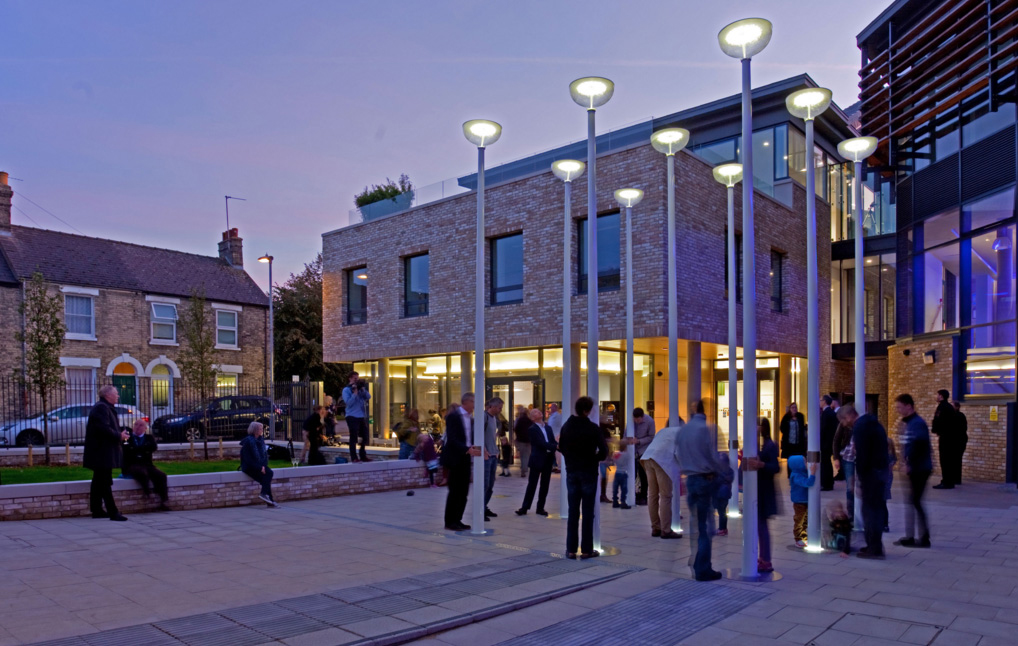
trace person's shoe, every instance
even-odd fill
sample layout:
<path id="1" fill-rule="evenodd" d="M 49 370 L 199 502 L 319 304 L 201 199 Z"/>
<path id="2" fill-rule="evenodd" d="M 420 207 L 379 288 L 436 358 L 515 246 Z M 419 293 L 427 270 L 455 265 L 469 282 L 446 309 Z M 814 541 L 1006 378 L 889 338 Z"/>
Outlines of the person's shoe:
<path id="1" fill-rule="evenodd" d="M 109 518 L 109 514 L 104 511 L 100 511 L 102 512 L 93 512 L 92 514 L 92 518 L 95 519 L 107 519 Z"/>
<path id="2" fill-rule="evenodd" d="M 360 460 L 362 462 L 371 462 L 374 460 L 366 456 L 363 457 L 361 457 Z"/>
<path id="3" fill-rule="evenodd" d="M 349 463 L 358 463 L 359 461 L 359 459 L 355 457 L 351 457 L 349 461 L 351 462 Z"/>
<path id="4" fill-rule="evenodd" d="M 663 532 L 660 534 L 660 538 L 665 539 L 678 539 L 682 538 L 682 535 L 678 533 L 673 531 Z"/>
<path id="5" fill-rule="evenodd" d="M 917 543 L 915 539 L 911 537 L 903 537 L 892 544 L 905 547 L 915 547 Z"/>
<path id="6" fill-rule="evenodd" d="M 915 543 L 914 547 L 921 548 L 931 548 L 931 543 L 929 535 L 927 534 L 920 539 L 917 543 Z"/>
<path id="7" fill-rule="evenodd" d="M 600 552 L 598 550 L 594 550 L 589 553 L 581 553 L 580 556 L 581 559 L 586 559 L 595 558 L 600 556 Z"/>
<path id="8" fill-rule="evenodd" d="M 612 508 L 619 508 L 620 506 L 620 504 L 616 501 L 613 500 L 612 503 Z"/>
<path id="9" fill-rule="evenodd" d="M 161 503 L 157 509 L 158 511 L 165 512 L 171 511 L 170 507 L 164 502 L 165 503 Z"/>
<path id="10" fill-rule="evenodd" d="M 806 542 L 802 540 L 799 540 L 795 541 L 795 546 L 799 548 L 805 548 L 806 546 Z"/>
<path id="11" fill-rule="evenodd" d="M 774 569 L 772 563 L 769 561 L 763 561 L 762 559 L 758 559 L 758 573 L 765 574 L 773 573 Z"/>
<path id="12" fill-rule="evenodd" d="M 577 553 L 573 552 L 570 552 L 566 553 L 566 558 L 569 559 L 574 559 L 577 557 Z"/>
<path id="13" fill-rule="evenodd" d="M 942 482 L 942 483 L 939 484 L 932 487 L 934 489 L 942 490 L 947 489 L 953 489 L 955 485 L 946 484 Z"/>
<path id="14" fill-rule="evenodd" d="M 661 531 L 659 530 L 652 530 L 652 532 L 651 536 L 654 537 L 660 537 L 661 535 Z"/>
<path id="15" fill-rule="evenodd" d="M 723 576 L 720 572 L 712 570 L 702 575 L 695 576 L 696 581 L 705 582 L 710 581 L 714 581 L 723 578 Z"/>
<path id="16" fill-rule="evenodd" d="M 499 515 L 487 508 L 486 507 L 484 512 L 486 517 L 487 516 L 493 518 L 497 517 Z"/>
<path id="17" fill-rule="evenodd" d="M 449 531 L 460 531 L 461 527 L 458 525 L 447 525 L 443 528 Z"/>
<path id="18" fill-rule="evenodd" d="M 883 553 L 875 553 L 868 551 L 865 549 L 860 549 L 856 555 L 859 558 L 866 559 L 870 559 L 881 560 L 885 558 Z"/>
<path id="19" fill-rule="evenodd" d="M 646 498 L 642 498 L 638 497 L 639 498 L 636 498 L 635 502 L 637 506 L 645 506 L 648 504 Z"/>
<path id="20" fill-rule="evenodd" d="M 727 536 L 728 534 L 728 530 L 726 529 L 719 529 L 716 535 L 719 536 Z"/>
<path id="21" fill-rule="evenodd" d="M 275 506 L 274 502 L 270 496 L 266 494 L 259 494 L 259 499 L 260 499 L 268 505 L 271 506 Z"/>
<path id="22" fill-rule="evenodd" d="M 538 515 L 539 515 L 546 517 L 550 514 L 546 511 L 547 510 L 542 509 L 538 509 L 534 512 Z"/>
<path id="23" fill-rule="evenodd" d="M 515 511 L 515 514 L 519 516 L 523 516 L 527 514 L 528 510 L 522 508 Z"/>
<path id="24" fill-rule="evenodd" d="M 601 503 L 611 503 L 612 501 L 604 495 L 601 495 L 600 500 Z"/>
<path id="25" fill-rule="evenodd" d="M 625 503 L 621 503 L 619 506 L 620 509 L 627 510 L 632 508 L 631 506 Z"/>
<path id="26" fill-rule="evenodd" d="M 129 519 L 121 514 L 117 513 L 117 514 L 110 515 L 109 518 L 112 521 L 126 521 Z"/>

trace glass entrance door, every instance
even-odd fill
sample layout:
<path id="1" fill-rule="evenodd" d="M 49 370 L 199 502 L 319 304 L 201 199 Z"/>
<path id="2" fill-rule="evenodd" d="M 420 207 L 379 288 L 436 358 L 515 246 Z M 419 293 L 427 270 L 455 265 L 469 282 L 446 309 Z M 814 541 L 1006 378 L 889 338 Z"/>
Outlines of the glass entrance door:
<path id="1" fill-rule="evenodd" d="M 728 376 L 727 370 L 717 370 L 715 389 L 718 407 L 717 414 L 719 435 L 727 435 L 730 415 L 736 415 L 739 438 L 741 442 L 745 420 L 744 413 L 742 370 L 738 371 L 737 392 L 738 410 L 732 410 L 730 403 Z M 758 408 L 760 416 L 768 418 L 771 425 L 772 439 L 778 440 L 776 435 L 777 423 L 781 418 L 777 413 L 777 404 L 778 382 L 777 370 L 771 369 L 758 369 Z M 726 448 L 720 445 L 719 450 Z"/>
<path id="2" fill-rule="evenodd" d="M 528 409 L 534 407 L 544 408 L 544 380 L 536 377 L 523 376 L 525 377 L 508 377 L 492 378 L 487 380 L 487 399 L 496 396 L 500 397 L 504 402 L 503 413 L 512 424 L 518 405 Z"/>

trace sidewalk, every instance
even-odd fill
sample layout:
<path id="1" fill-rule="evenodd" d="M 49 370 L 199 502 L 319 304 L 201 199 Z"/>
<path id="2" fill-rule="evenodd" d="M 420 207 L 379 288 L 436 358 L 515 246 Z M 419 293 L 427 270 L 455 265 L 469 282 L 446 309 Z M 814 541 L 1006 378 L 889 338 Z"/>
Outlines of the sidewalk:
<path id="1" fill-rule="evenodd" d="M 791 504 L 771 524 L 778 581 L 759 585 L 727 580 L 710 584 L 689 583 L 687 540 L 651 539 L 646 508 L 623 510 L 601 506 L 603 543 L 621 548 L 621 555 L 599 559 L 594 568 L 551 574 L 564 547 L 564 520 L 512 514 L 523 495 L 523 478 L 499 478 L 491 506 L 500 516 L 489 524 L 496 534 L 480 538 L 454 535 L 440 529 L 445 489 L 385 493 L 296 502 L 275 510 L 257 507 L 136 515 L 127 523 L 82 519 L 0 523 L 0 646 L 83 636 L 65 643 L 111 644 L 114 635 L 97 633 L 217 612 L 259 635 L 221 643 L 330 644 L 367 642 L 395 632 L 362 634 L 316 617 L 313 606 L 288 608 L 305 619 L 287 619 L 310 630 L 283 638 L 256 631 L 241 608 L 263 603 L 284 609 L 295 598 L 326 596 L 334 604 L 336 591 L 374 584 L 399 599 L 414 591 L 388 590 L 393 582 L 413 579 L 435 591 L 447 585 L 438 573 L 452 571 L 495 577 L 502 588 L 521 588 L 479 609 L 498 613 L 484 619 L 477 609 L 445 608 L 461 617 L 470 609 L 472 623 L 423 638 L 418 643 L 480 645 L 507 642 L 517 645 L 562 641 L 555 629 L 573 634 L 585 625 L 593 631 L 582 643 L 686 644 L 801 644 L 866 646 L 892 643 L 989 646 L 1014 643 L 1018 629 L 1018 597 L 1013 571 L 1018 564 L 1018 492 L 996 485 L 967 484 L 953 491 L 929 491 L 928 503 L 933 535 L 932 550 L 909 550 L 889 545 L 900 534 L 903 495 L 896 489 L 886 561 L 874 562 L 828 554 L 813 555 L 791 548 Z M 443 593 L 435 592 L 416 600 L 426 606 L 402 608 L 383 603 L 368 610 L 382 617 L 418 610 L 416 627 L 438 624 Z M 717 569 L 739 568 L 741 528 L 737 519 L 730 526 L 731 536 L 714 539 L 714 564 Z M 173 623 L 144 643 L 215 643 L 216 630 L 173 636 Z M 519 565 L 538 578 L 516 583 L 495 565 L 520 556 L 541 561 Z M 558 477 L 552 483 L 548 511 L 558 512 Z M 698 632 L 686 632 L 706 617 L 711 621 Z M 492 589 L 471 596 L 500 596 Z M 511 603 L 537 598 L 515 610 Z M 661 623 L 670 616 L 682 619 L 676 624 Z"/>

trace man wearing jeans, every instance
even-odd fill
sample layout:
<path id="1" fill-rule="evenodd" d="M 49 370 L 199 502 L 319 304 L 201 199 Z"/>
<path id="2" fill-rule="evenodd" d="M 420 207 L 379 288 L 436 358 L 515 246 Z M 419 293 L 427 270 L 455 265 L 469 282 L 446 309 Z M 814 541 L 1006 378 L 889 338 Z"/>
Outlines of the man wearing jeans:
<path id="1" fill-rule="evenodd" d="M 583 559 L 600 556 L 593 546 L 593 523 L 597 492 L 598 466 L 607 456 L 608 448 L 602 430 L 588 417 L 593 409 L 593 400 L 585 396 L 579 398 L 575 405 L 576 414 L 570 417 L 563 426 L 559 439 L 558 448 L 566 463 L 568 499 L 567 557 L 575 558 L 578 552 Z M 580 538 L 580 516 L 583 520 L 582 544 Z"/>
<path id="2" fill-rule="evenodd" d="M 366 422 L 367 416 L 366 412 L 367 404 L 370 399 L 370 394 L 366 384 L 360 380 L 358 372 L 352 372 L 349 377 L 348 386 L 343 389 L 342 397 L 346 405 L 346 421 L 348 428 L 349 436 L 350 456 L 351 462 L 370 461 L 365 450 L 369 440 L 369 434 Z M 358 457 L 357 448 L 358 439 L 360 443 L 360 449 Z"/>
<path id="3" fill-rule="evenodd" d="M 484 444 L 485 517 L 486 522 L 498 515 L 489 509 L 489 504 L 492 497 L 498 459 L 499 449 L 497 441 L 497 434 L 499 422 L 498 417 L 501 413 L 503 406 L 503 400 L 498 397 L 494 397 L 487 402 L 485 413 Z"/>
<path id="4" fill-rule="evenodd" d="M 696 546 L 691 552 L 689 561 L 697 581 L 712 581 L 722 578 L 722 573 L 713 570 L 711 562 L 711 535 L 710 528 L 713 518 L 712 501 L 718 486 L 718 477 L 724 471 L 718 459 L 714 437 L 707 425 L 702 399 L 695 404 L 696 413 L 677 435 L 676 446 L 680 459 L 681 470 L 687 477 L 687 502 L 693 516 L 691 544 Z"/>

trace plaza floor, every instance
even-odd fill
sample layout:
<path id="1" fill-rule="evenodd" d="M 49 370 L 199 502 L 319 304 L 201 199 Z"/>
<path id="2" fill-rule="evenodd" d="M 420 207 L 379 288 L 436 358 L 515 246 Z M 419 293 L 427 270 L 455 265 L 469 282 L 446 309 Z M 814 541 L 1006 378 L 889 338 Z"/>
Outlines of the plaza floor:
<path id="1" fill-rule="evenodd" d="M 128 523 L 80 519 L 0 523 L 0 646 L 51 641 L 66 645 L 287 644 L 413 643 L 462 646 L 554 644 L 814 644 L 818 646 L 906 644 L 989 646 L 1018 643 L 1018 495 L 1013 487 L 971 483 L 952 491 L 930 491 L 927 499 L 933 534 L 932 550 L 910 550 L 889 544 L 902 529 L 902 491 L 895 490 L 884 562 L 807 553 L 791 547 L 791 504 L 771 524 L 778 581 L 756 584 L 727 579 L 711 584 L 690 581 L 687 539 L 668 541 L 651 538 L 646 507 L 624 510 L 602 506 L 602 539 L 622 553 L 588 562 L 564 561 L 564 520 L 514 515 L 526 481 L 514 476 L 497 479 L 491 537 L 460 536 L 441 530 L 445 489 L 394 492 L 297 502 L 271 510 L 261 506 L 132 516 Z M 719 570 L 739 568 L 741 527 L 734 519 L 729 537 L 714 538 L 714 565 Z M 558 512 L 558 481 L 555 477 L 548 510 Z"/>

